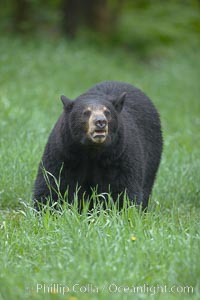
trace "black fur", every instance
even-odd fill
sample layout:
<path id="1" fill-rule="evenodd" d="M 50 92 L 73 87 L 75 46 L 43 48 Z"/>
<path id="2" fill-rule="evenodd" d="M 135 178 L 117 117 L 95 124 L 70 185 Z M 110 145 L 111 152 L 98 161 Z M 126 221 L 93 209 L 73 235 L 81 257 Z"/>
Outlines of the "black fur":
<path id="1" fill-rule="evenodd" d="M 85 93 L 78 97 L 75 101 L 71 102 L 64 96 L 61 97 L 64 106 L 64 110 L 52 131 L 47 142 L 35 183 L 33 198 L 35 202 L 35 206 L 38 210 L 41 203 L 46 203 L 46 199 L 50 194 L 50 192 L 43 175 L 42 166 L 49 172 L 58 178 L 62 166 L 60 186 L 60 191 L 63 196 L 68 187 L 68 202 L 73 203 L 74 195 L 78 185 L 80 188 L 78 196 L 81 198 L 84 192 L 86 196 L 91 196 L 91 188 L 98 186 L 98 193 L 106 193 L 111 192 L 114 202 L 118 197 L 118 195 L 126 191 L 129 199 L 139 205 L 144 209 L 147 207 L 149 198 L 160 162 L 162 150 L 162 137 L 159 116 L 154 106 L 148 97 L 138 89 L 129 84 L 112 81 L 107 81 L 96 85 Z M 95 145 L 88 140 L 85 133 L 85 121 L 83 115 L 83 111 L 86 105 L 97 105 L 101 104 L 105 106 L 111 111 L 111 116 L 112 120 L 109 124 L 109 136 L 105 143 Z M 56 193 L 52 190 L 52 198 L 55 203 L 58 198 Z M 50 182 L 53 188 L 55 188 L 54 181 L 50 175 Z M 123 203 L 123 196 L 119 201 L 119 206 L 122 207 Z"/>

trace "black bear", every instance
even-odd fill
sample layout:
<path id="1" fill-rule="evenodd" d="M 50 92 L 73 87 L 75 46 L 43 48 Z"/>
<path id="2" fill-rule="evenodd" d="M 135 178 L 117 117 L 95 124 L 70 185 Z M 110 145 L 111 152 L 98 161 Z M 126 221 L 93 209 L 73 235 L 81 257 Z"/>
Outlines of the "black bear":
<path id="1" fill-rule="evenodd" d="M 82 198 L 90 199 L 92 192 L 96 187 L 98 193 L 110 194 L 113 200 L 118 202 L 119 208 L 123 207 L 124 192 L 128 196 L 129 200 L 146 210 L 160 161 L 162 150 L 162 135 L 159 115 L 150 99 L 140 90 L 129 84 L 115 81 L 106 81 L 96 85 L 72 101 L 64 96 L 60 96 L 64 106 L 64 110 L 52 131 L 46 145 L 35 183 L 33 196 L 36 210 L 41 208 L 49 198 L 51 203 L 55 203 L 66 196 L 66 201 L 71 204 L 78 189 L 78 197 L 81 205 Z"/>

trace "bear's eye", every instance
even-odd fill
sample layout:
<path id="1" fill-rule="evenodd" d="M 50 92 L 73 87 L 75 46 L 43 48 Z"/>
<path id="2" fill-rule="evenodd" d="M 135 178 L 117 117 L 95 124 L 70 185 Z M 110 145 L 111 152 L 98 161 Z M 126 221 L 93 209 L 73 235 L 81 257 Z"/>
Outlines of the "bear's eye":
<path id="1" fill-rule="evenodd" d="M 105 116 L 108 118 L 112 117 L 111 116 L 111 114 L 110 110 L 106 109 L 104 112 Z"/>
<path id="2" fill-rule="evenodd" d="M 90 117 L 91 113 L 91 110 L 87 109 L 83 111 L 83 116 L 86 117 Z"/>

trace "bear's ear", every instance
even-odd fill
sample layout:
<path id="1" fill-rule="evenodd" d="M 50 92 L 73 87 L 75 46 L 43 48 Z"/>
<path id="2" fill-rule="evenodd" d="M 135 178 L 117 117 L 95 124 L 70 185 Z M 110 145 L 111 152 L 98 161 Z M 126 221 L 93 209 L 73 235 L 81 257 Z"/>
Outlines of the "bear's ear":
<path id="1" fill-rule="evenodd" d="M 114 108 L 115 106 L 116 111 L 120 113 L 123 107 L 126 96 L 127 93 L 125 92 L 123 92 L 120 96 L 112 101 Z"/>
<path id="2" fill-rule="evenodd" d="M 62 96 L 60 97 L 63 104 L 64 108 L 66 111 L 70 111 L 72 109 L 73 103 L 72 101 L 65 96 L 64 95 L 60 95 Z"/>

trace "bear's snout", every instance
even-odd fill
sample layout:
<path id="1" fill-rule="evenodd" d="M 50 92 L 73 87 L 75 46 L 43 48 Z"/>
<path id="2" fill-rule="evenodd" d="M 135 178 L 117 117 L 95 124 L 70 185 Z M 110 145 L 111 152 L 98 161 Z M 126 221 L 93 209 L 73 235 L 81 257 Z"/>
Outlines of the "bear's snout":
<path id="1" fill-rule="evenodd" d="M 97 128 L 98 131 L 100 129 L 101 130 L 105 128 L 107 124 L 107 121 L 104 115 L 100 115 L 98 116 L 97 116 L 95 120 L 93 121 L 95 121 L 95 125 Z"/>
<path id="2" fill-rule="evenodd" d="M 97 143 L 101 143 L 105 142 L 108 132 L 108 122 L 103 110 L 92 110 L 92 112 L 88 121 L 88 135 L 92 142 Z"/>

